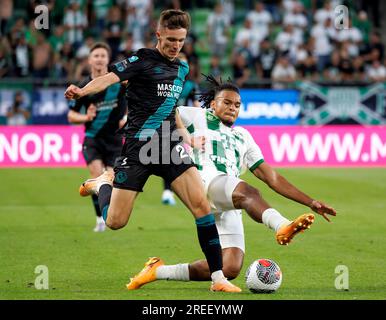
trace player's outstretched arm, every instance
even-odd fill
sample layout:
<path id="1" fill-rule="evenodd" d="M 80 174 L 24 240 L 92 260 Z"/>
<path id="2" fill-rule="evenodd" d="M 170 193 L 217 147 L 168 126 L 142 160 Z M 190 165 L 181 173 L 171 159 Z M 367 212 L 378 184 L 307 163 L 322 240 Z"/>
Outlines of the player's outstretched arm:
<path id="1" fill-rule="evenodd" d="M 293 185 L 286 179 L 270 166 L 264 162 L 256 168 L 253 172 L 254 175 L 264 182 L 271 188 L 276 192 L 287 198 L 302 204 L 309 207 L 315 212 L 323 216 L 326 220 L 330 222 L 328 215 L 336 216 L 336 210 L 320 201 L 313 199 L 306 194 L 301 191 Z"/>
<path id="2" fill-rule="evenodd" d="M 109 86 L 120 81 L 119 77 L 115 73 L 110 72 L 105 75 L 96 78 L 91 81 L 85 86 L 82 89 L 74 85 L 70 85 L 65 92 L 65 97 L 70 100 L 73 99 L 78 99 L 84 96 L 90 95 L 91 94 L 95 94 L 104 90 Z"/>

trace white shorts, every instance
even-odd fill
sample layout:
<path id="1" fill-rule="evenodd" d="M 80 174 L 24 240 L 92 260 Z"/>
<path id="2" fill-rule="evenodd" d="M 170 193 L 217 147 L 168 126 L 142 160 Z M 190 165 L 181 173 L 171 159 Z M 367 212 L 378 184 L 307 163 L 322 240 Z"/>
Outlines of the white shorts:
<path id="1" fill-rule="evenodd" d="M 242 220 L 242 214 L 241 210 L 235 210 L 226 211 L 221 213 L 215 213 L 216 226 L 218 230 L 220 242 L 222 249 L 231 247 L 235 247 L 240 248 L 244 253 L 245 251 L 244 230 Z"/>
<path id="2" fill-rule="evenodd" d="M 213 212 L 220 212 L 227 211 L 235 209 L 233 204 L 232 195 L 236 187 L 242 180 L 236 177 L 229 176 L 225 175 L 219 175 L 214 178 L 209 184 L 207 191 L 207 196 L 211 206 Z"/>
<path id="3" fill-rule="evenodd" d="M 209 184 L 207 194 L 212 209 L 215 215 L 216 224 L 218 231 L 222 249 L 234 247 L 240 248 L 244 253 L 245 251 L 244 230 L 242 220 L 241 209 L 235 209 L 233 204 L 232 195 L 236 187 L 242 180 L 235 177 L 225 175 L 221 175 L 214 178 Z"/>

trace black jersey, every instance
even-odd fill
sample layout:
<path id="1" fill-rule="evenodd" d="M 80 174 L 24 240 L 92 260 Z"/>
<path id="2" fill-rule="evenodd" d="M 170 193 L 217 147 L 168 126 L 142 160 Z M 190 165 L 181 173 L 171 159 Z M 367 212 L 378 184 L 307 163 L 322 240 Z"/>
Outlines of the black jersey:
<path id="1" fill-rule="evenodd" d="M 119 128 L 119 122 L 126 113 L 127 105 L 126 100 L 124 97 L 125 87 L 119 83 L 117 83 L 96 94 L 85 96 L 77 100 L 70 100 L 70 109 L 79 112 L 84 107 L 86 111 L 91 104 L 94 104 L 96 108 L 96 117 L 91 121 L 85 123 L 85 136 L 91 138 L 108 138 L 115 135 L 116 132 Z M 78 87 L 82 87 L 92 80 L 90 75 L 80 83 Z"/>
<path id="2" fill-rule="evenodd" d="M 138 51 L 130 57 L 111 66 L 110 71 L 114 73 L 119 77 L 121 81 L 128 80 L 129 83 L 126 92 L 129 111 L 127 124 L 124 130 L 128 138 L 133 138 L 136 140 L 144 140 L 153 136 L 158 131 L 159 137 L 170 134 L 176 127 L 175 122 L 175 107 L 182 91 L 185 78 L 189 71 L 188 64 L 178 59 L 171 61 L 161 55 L 157 49 L 149 49 L 145 48 Z M 169 121 L 170 129 L 162 133 L 162 124 Z"/>

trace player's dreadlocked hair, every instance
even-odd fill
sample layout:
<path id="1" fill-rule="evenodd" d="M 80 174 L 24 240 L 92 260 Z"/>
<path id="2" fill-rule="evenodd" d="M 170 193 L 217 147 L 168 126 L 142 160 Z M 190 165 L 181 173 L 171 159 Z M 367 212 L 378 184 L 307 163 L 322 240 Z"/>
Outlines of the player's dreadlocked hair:
<path id="1" fill-rule="evenodd" d="M 225 82 L 224 83 L 220 77 L 219 81 L 215 79 L 216 78 L 212 75 L 208 75 L 208 76 L 203 74 L 203 75 L 206 79 L 209 85 L 209 89 L 205 92 L 199 96 L 199 102 L 203 102 L 202 107 L 206 108 L 210 108 L 210 105 L 211 101 L 215 99 L 218 93 L 224 90 L 228 90 L 233 91 L 239 94 L 239 88 L 233 83 L 232 82 L 230 78 Z"/>

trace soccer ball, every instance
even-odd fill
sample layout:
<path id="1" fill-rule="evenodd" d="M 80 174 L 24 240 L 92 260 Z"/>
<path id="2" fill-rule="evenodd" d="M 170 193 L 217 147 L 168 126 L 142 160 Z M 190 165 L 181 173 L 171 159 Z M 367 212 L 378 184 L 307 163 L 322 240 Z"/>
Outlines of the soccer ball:
<path id="1" fill-rule="evenodd" d="M 245 279 L 247 288 L 254 293 L 271 293 L 276 291 L 280 287 L 282 280 L 282 273 L 278 264 L 273 261 L 269 259 L 258 259 L 253 262 L 249 267 L 246 272 Z"/>

